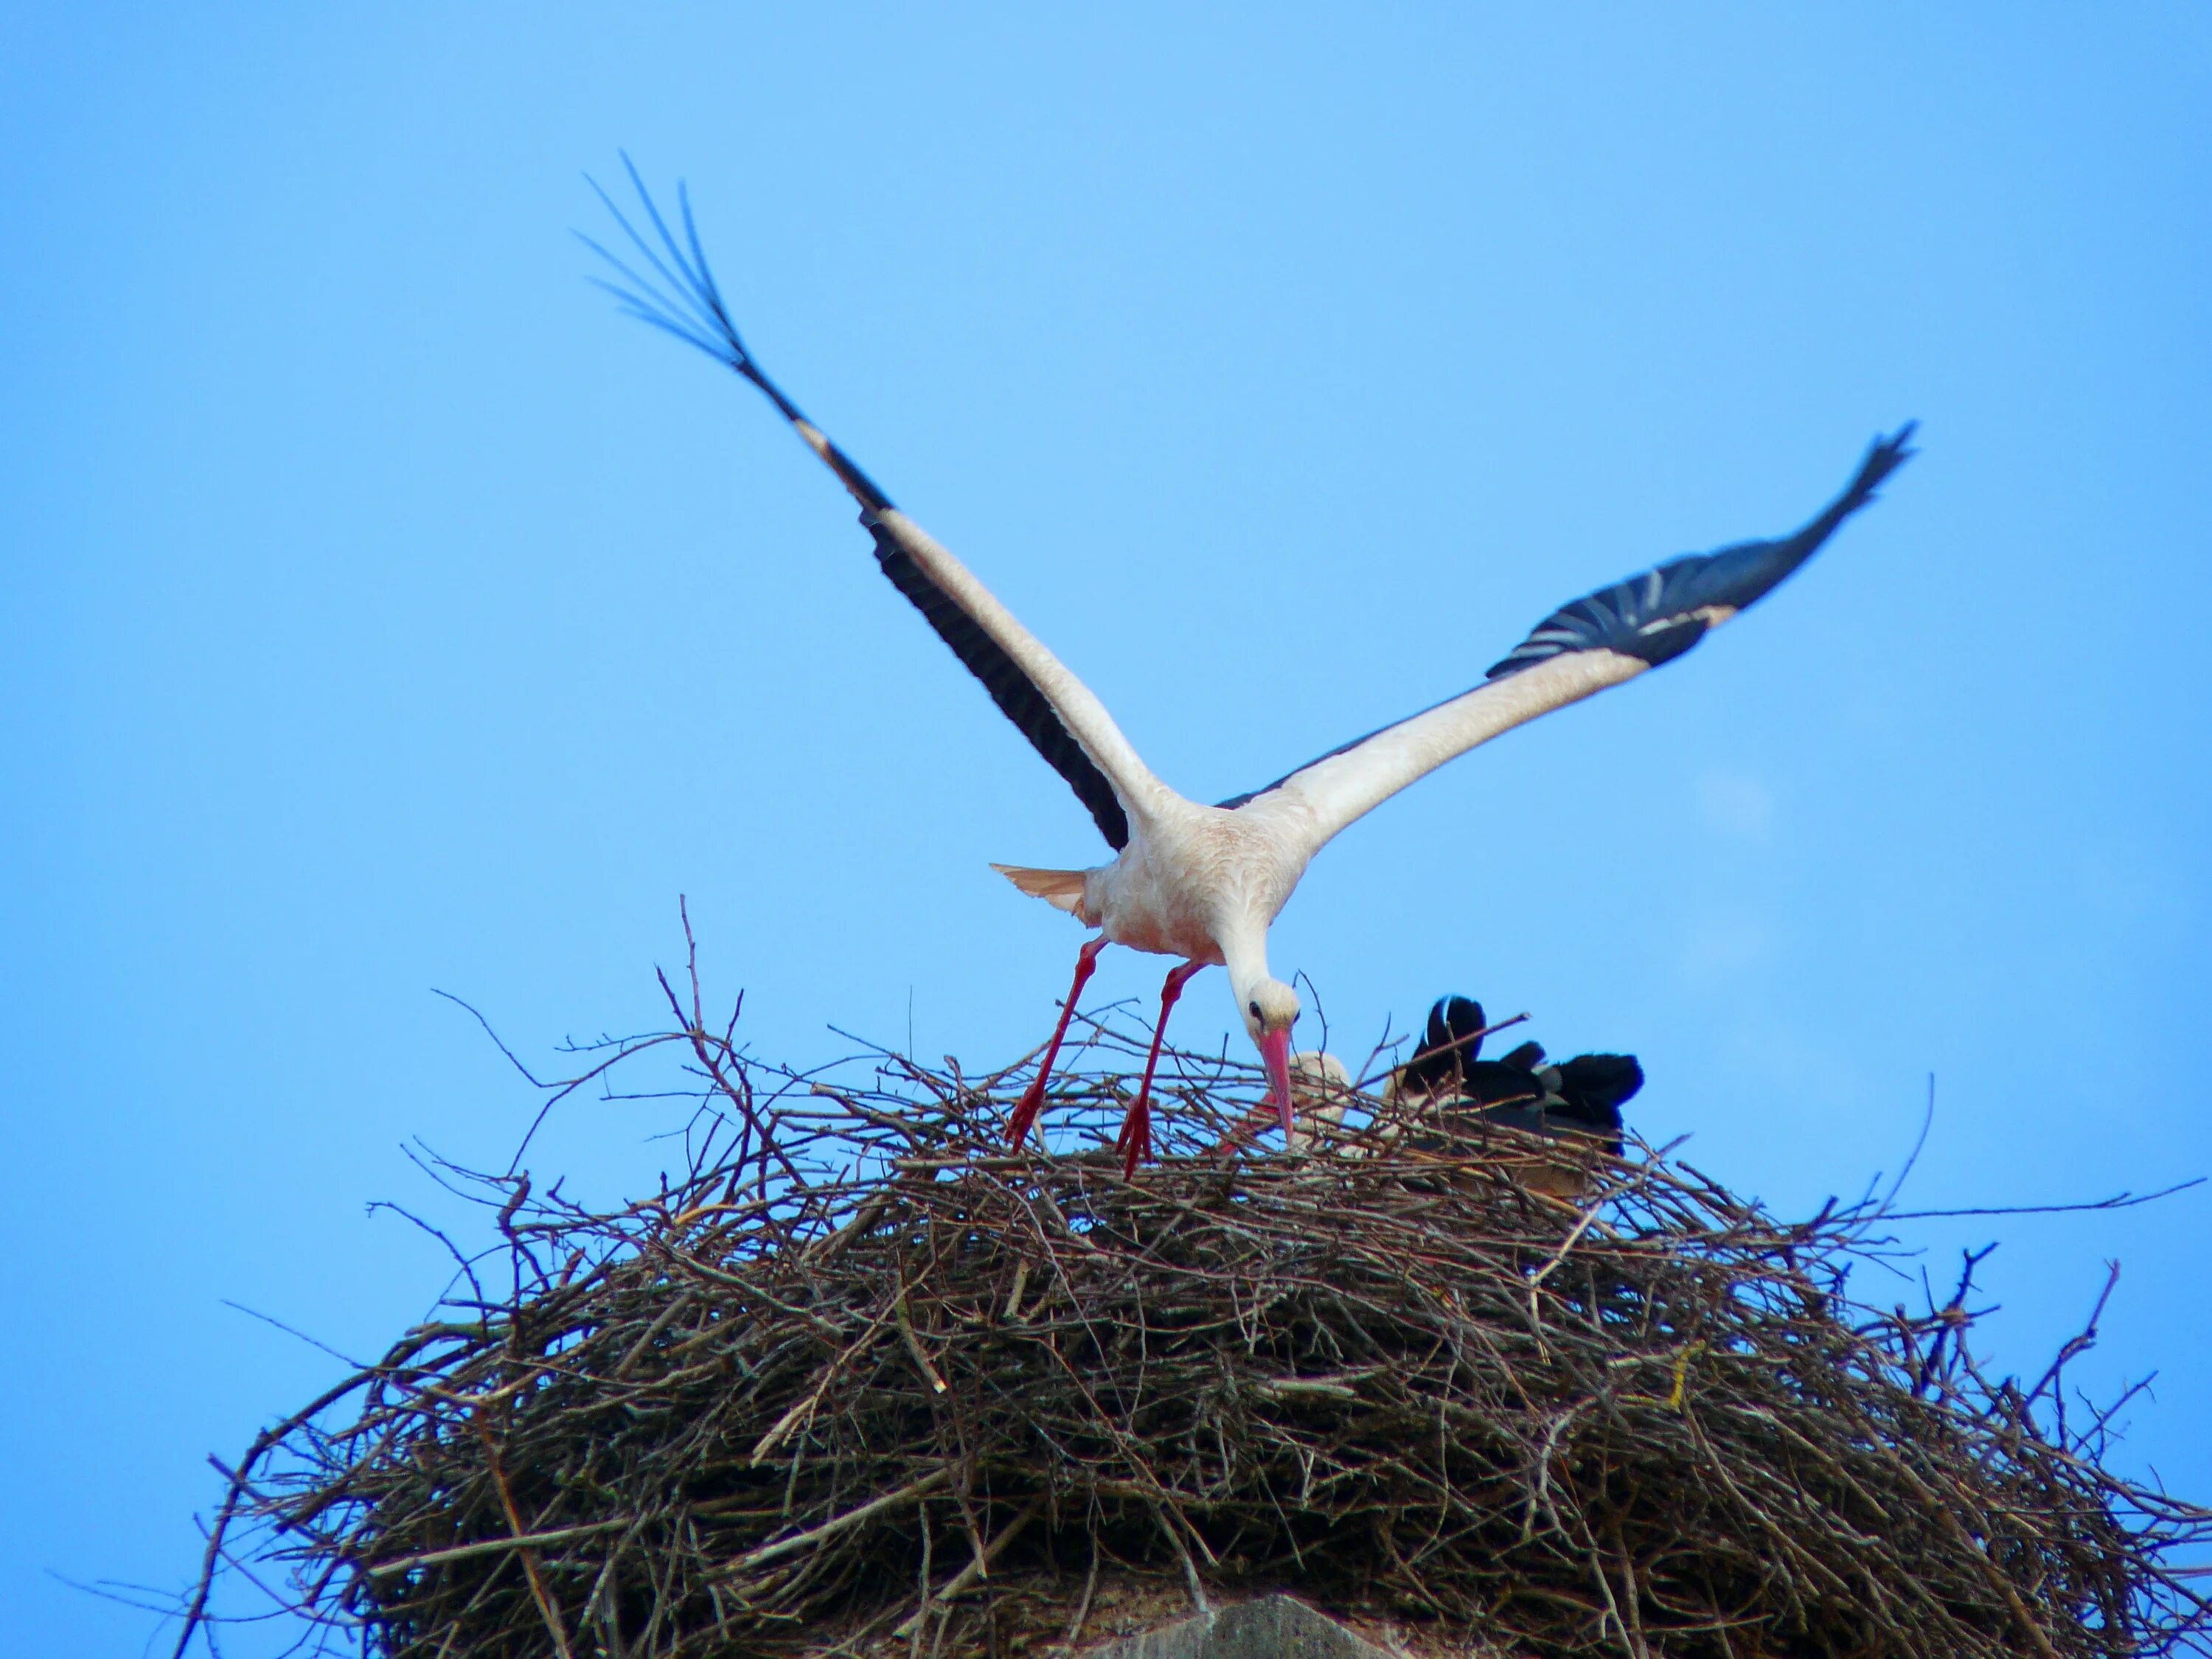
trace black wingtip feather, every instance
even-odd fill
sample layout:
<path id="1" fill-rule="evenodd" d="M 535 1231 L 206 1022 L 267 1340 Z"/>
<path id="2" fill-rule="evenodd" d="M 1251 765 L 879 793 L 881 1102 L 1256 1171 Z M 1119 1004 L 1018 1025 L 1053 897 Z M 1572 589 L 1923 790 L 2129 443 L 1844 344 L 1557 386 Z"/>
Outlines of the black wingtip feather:
<path id="1" fill-rule="evenodd" d="M 649 277 L 588 234 L 578 235 L 629 287 L 594 279 L 646 320 L 656 320 L 672 334 L 750 378 L 759 372 L 726 310 L 703 254 L 697 254 L 696 231 L 691 239 L 695 257 L 678 246 L 627 152 L 620 156 L 642 211 L 660 240 L 656 249 L 598 180 L 586 174 L 585 179 L 639 258 L 651 269 Z M 687 228 L 691 228 L 688 196 L 680 184 L 678 189 Z M 780 392 L 769 392 L 781 403 Z"/>
<path id="2" fill-rule="evenodd" d="M 784 418 L 820 440 L 823 459 L 864 507 L 880 512 L 893 507 L 890 499 L 840 448 L 826 441 L 761 368 L 734 325 L 705 256 L 685 185 L 678 185 L 678 215 L 684 235 L 680 242 L 650 194 L 626 151 L 622 163 L 658 244 L 646 236 L 594 179 L 585 179 L 652 275 L 646 274 L 585 233 L 578 235 L 622 280 L 589 279 L 618 300 L 626 313 L 700 350 L 738 374 L 769 398 Z"/>
<path id="3" fill-rule="evenodd" d="M 1608 649 L 1656 666 L 1692 648 L 1708 629 L 1707 617 L 1738 612 L 1765 595 L 1817 552 L 1844 520 L 1875 499 L 1881 484 L 1917 452 L 1909 445 L 1918 422 L 1908 422 L 1893 435 L 1876 439 L 1844 491 L 1802 529 L 1785 538 L 1737 544 L 1706 555 L 1683 556 L 1573 601 L 1545 619 L 1513 651 L 1487 671 L 1486 678 L 1498 680 L 1564 653 Z"/>
<path id="4" fill-rule="evenodd" d="M 1863 499 L 1871 499 L 1874 491 L 1902 465 L 1920 453 L 1911 445 L 1920 424 L 1917 419 L 1906 421 L 1892 436 L 1875 439 L 1862 467 L 1858 484 L 1864 493 Z"/>
<path id="5" fill-rule="evenodd" d="M 1811 539 L 1814 549 L 1847 518 L 1875 499 L 1881 485 L 1906 462 L 1919 453 L 1910 445 L 1919 422 L 1911 419 L 1888 437 L 1878 437 L 1872 443 L 1856 474 L 1840 496 L 1791 540 Z"/>
<path id="6" fill-rule="evenodd" d="M 803 415 L 758 366 L 736 328 L 708 265 L 685 187 L 677 187 L 682 240 L 659 210 L 626 152 L 622 163 L 656 240 L 649 240 L 594 179 L 586 179 L 651 276 L 587 235 L 577 234 L 622 280 L 590 279 L 620 301 L 625 313 L 690 345 L 736 371 L 765 394 L 817 452 L 862 507 L 862 521 L 875 538 L 879 565 L 1044 759 L 1068 781 L 1111 847 L 1119 852 L 1130 839 L 1126 813 L 1109 783 L 1062 724 L 1044 696 L 994 639 L 927 576 L 884 526 L 879 515 L 893 509 L 890 499 Z"/>

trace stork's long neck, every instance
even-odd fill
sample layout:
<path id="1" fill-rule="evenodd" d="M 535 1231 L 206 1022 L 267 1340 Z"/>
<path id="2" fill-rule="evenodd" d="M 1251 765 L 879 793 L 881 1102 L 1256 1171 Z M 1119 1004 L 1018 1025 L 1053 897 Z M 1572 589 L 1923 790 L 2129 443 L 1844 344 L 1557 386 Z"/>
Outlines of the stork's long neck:
<path id="1" fill-rule="evenodd" d="M 1267 929 L 1265 924 L 1241 918 L 1216 935 L 1239 1011 L 1243 1011 L 1255 987 L 1271 977 L 1267 954 Z"/>

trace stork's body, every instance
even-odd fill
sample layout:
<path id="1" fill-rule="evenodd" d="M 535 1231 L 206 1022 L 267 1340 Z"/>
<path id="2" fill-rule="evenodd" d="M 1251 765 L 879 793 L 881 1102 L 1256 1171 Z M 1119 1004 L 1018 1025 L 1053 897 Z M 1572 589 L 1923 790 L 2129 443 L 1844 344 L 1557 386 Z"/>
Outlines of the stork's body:
<path id="1" fill-rule="evenodd" d="M 1130 842 L 1111 862 L 1085 871 L 1059 872 L 996 866 L 1021 888 L 1060 905 L 1118 945 L 1210 965 L 1226 965 L 1238 980 L 1266 976 L 1266 932 L 1294 890 L 1308 860 L 1295 830 L 1279 811 L 1253 806 L 1229 810 L 1191 802 L 1161 786 L 1157 798 L 1130 816 Z"/>
<path id="2" fill-rule="evenodd" d="M 1547 618 L 1473 689 L 1333 750 L 1261 789 L 1211 806 L 1189 800 L 1153 775 L 1096 696 L 946 549 L 904 514 L 767 378 L 742 342 L 709 274 L 686 207 L 680 243 L 638 186 L 659 245 L 617 217 L 654 276 L 647 277 L 601 249 L 633 286 L 615 290 L 638 316 L 714 356 L 763 392 L 858 501 L 881 567 L 1086 806 L 1115 857 L 1087 871 L 997 866 L 1018 886 L 1101 931 L 1080 954 L 1075 982 L 1044 1059 L 1010 1127 L 1017 1142 L 1033 1120 L 1076 999 L 1104 941 L 1180 959 L 1163 989 L 1161 1025 L 1188 976 L 1206 965 L 1225 965 L 1240 1015 L 1261 1054 L 1286 1133 L 1291 1126 L 1288 1034 L 1299 1010 L 1297 994 L 1268 969 L 1267 932 L 1319 848 L 1368 811 L 1437 766 L 1506 730 L 1673 659 L 1801 566 L 1907 455 L 1911 425 L 1873 447 L 1845 492 L 1795 535 L 1680 558 L 1568 605 Z M 1146 1150 L 1149 1085 L 1159 1048 L 1158 1034 L 1122 1140 L 1132 1166 Z"/>

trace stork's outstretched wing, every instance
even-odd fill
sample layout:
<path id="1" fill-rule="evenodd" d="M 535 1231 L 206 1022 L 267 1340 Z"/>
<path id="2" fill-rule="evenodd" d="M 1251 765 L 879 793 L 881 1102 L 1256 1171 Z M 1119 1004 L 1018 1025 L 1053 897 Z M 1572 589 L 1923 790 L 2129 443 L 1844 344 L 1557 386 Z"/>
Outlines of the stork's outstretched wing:
<path id="1" fill-rule="evenodd" d="M 895 507 L 887 496 L 805 416 L 763 373 L 737 331 L 702 254 L 686 193 L 678 191 L 684 240 L 676 239 L 625 155 L 623 162 L 655 237 L 648 240 L 599 185 L 592 184 L 650 276 L 587 236 L 582 239 L 620 275 L 621 282 L 600 282 L 633 316 L 684 341 L 729 367 L 763 392 L 860 505 L 883 572 L 913 604 L 1045 760 L 1070 784 L 1110 846 L 1118 851 L 1129 841 L 1128 808 L 1160 787 L 1096 696 L 1015 618 L 953 556 Z"/>
<path id="2" fill-rule="evenodd" d="M 1689 651 L 1705 635 L 1766 593 L 1813 556 L 1845 519 L 1874 498 L 1879 485 L 1914 453 L 1908 446 L 1917 423 L 1907 423 L 1893 436 L 1875 441 L 1848 488 L 1795 535 L 1677 559 L 1569 604 L 1546 618 L 1472 690 L 1342 746 L 1264 787 L 1220 805 L 1285 811 L 1301 821 L 1310 852 L 1390 796 L 1451 758 L 1518 725 L 1641 673 Z"/>

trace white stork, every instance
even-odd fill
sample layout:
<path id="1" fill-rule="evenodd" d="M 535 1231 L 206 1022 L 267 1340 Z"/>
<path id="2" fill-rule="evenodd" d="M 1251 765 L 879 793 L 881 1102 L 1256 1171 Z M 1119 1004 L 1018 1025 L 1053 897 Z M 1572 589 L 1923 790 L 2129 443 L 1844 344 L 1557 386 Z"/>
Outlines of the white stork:
<path id="1" fill-rule="evenodd" d="M 1506 731 L 1678 657 L 1801 566 L 1909 455 L 1914 422 L 1875 442 L 1844 491 L 1795 534 L 1677 559 L 1569 604 L 1544 620 L 1473 689 L 1338 747 L 1258 789 L 1211 805 L 1187 799 L 1152 774 L 1097 698 L 949 551 L 902 512 L 769 380 L 743 342 L 705 262 L 687 197 L 679 191 L 684 238 L 679 241 L 629 168 L 656 239 L 650 241 L 599 191 L 649 276 L 586 237 L 625 284 L 603 283 L 635 316 L 703 350 L 760 389 L 858 502 L 879 565 L 1087 808 L 1115 857 L 1079 871 L 994 865 L 1022 891 L 1048 902 L 1099 932 L 1080 949 L 1073 983 L 1042 1060 L 1009 1125 L 1016 1146 L 1035 1120 L 1078 996 L 1108 942 L 1178 959 L 1166 978 L 1145 1077 L 1119 1139 L 1129 1170 L 1150 1150 L 1149 1094 L 1166 1019 L 1186 981 L 1208 964 L 1226 966 L 1238 1012 L 1260 1053 L 1286 1137 L 1292 1130 L 1289 1042 L 1300 1000 L 1268 967 L 1267 933 L 1316 851 L 1358 817 L 1441 764 Z"/>

